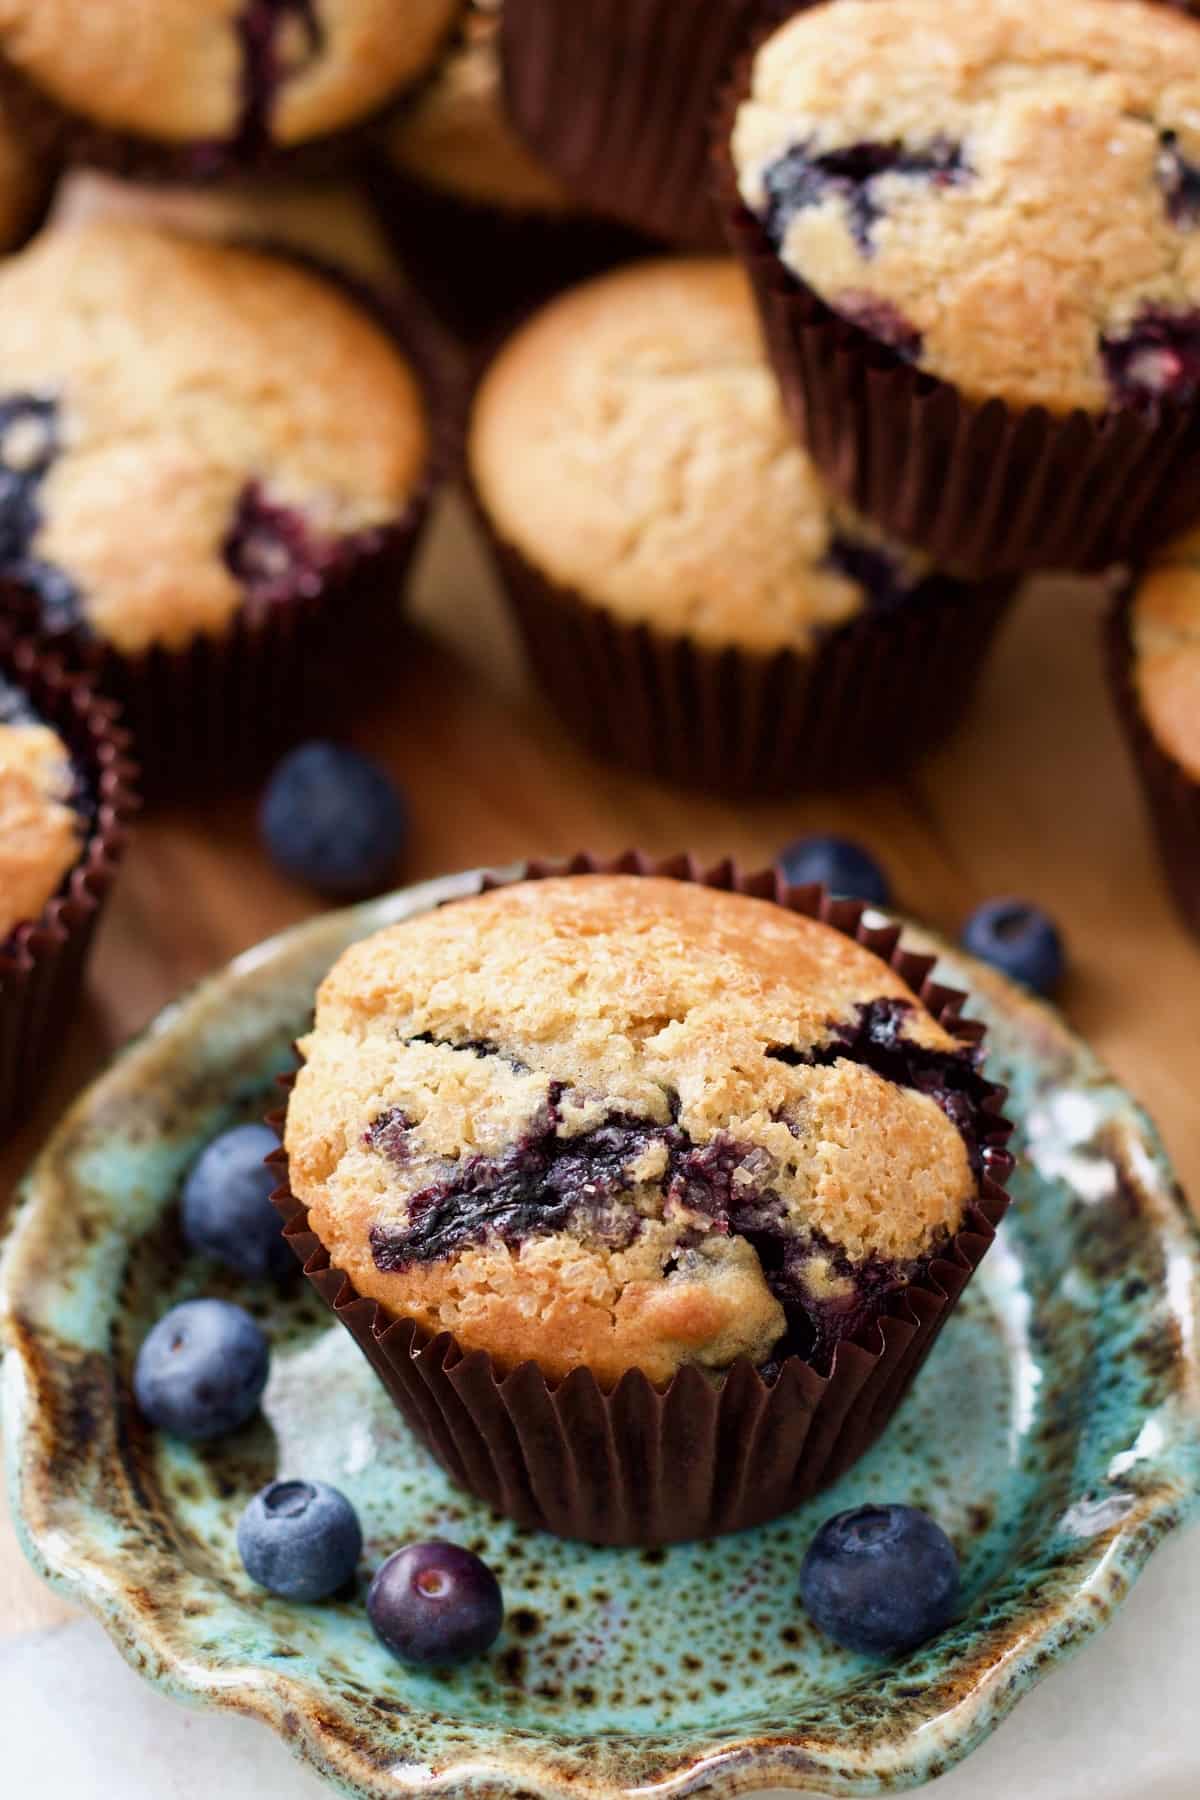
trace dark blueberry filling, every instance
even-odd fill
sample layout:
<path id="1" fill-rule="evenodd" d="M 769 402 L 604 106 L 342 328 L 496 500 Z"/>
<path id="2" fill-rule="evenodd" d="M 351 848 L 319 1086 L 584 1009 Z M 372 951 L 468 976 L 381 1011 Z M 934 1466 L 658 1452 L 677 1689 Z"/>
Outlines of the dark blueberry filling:
<path id="1" fill-rule="evenodd" d="M 38 600 L 41 627 L 51 632 L 64 630 L 80 622 L 79 596 L 70 578 L 59 569 L 31 555 L 31 548 L 41 522 L 40 488 L 61 450 L 59 410 L 55 399 L 20 392 L 0 398 L 0 578 Z"/>
<path id="2" fill-rule="evenodd" d="M 593 1231 L 614 1248 L 626 1247 L 638 1233 L 639 1219 L 622 1216 L 610 1203 L 633 1184 L 627 1169 L 643 1152 L 665 1139 L 668 1129 L 618 1113 L 590 1131 L 566 1139 L 558 1135 L 564 1084 L 551 1082 L 546 1101 L 523 1139 L 501 1158 L 472 1157 L 454 1177 L 432 1184 L 411 1198 L 408 1224 L 402 1228 L 374 1227 L 370 1235 L 375 1264 L 386 1273 L 402 1270 L 413 1264 L 441 1260 L 466 1244 L 494 1234 L 510 1245 L 563 1229 L 573 1219 L 585 1214 Z"/>
<path id="3" fill-rule="evenodd" d="M 777 250 L 781 248 L 792 220 L 798 212 L 833 197 L 843 201 L 851 234 L 864 257 L 873 255 L 873 228 L 884 213 L 873 184 L 883 175 L 894 174 L 925 180 L 939 189 L 960 183 L 972 174 L 960 144 L 939 136 L 923 148 L 909 149 L 903 145 L 866 142 L 815 155 L 809 141 L 792 147 L 766 171 L 765 184 L 768 200 L 763 221 L 767 234 Z"/>
<path id="4" fill-rule="evenodd" d="M 839 533 L 832 538 L 824 559 L 825 565 L 857 584 L 864 592 L 872 609 L 881 612 L 890 612 L 905 603 L 912 595 L 914 584 L 907 579 L 902 563 L 897 556 L 880 546 L 858 541 Z"/>
<path id="5" fill-rule="evenodd" d="M 498 1045 L 486 1039 L 455 1040 L 437 1037 L 430 1032 L 417 1034 L 406 1041 L 451 1049 L 457 1053 L 468 1054 L 478 1058 L 497 1058 L 503 1061 L 516 1073 L 529 1073 L 529 1066 L 518 1058 L 502 1051 Z"/>
<path id="6" fill-rule="evenodd" d="M 416 1122 L 400 1108 L 390 1108 L 377 1116 L 363 1136 L 363 1145 L 384 1155 L 397 1166 L 402 1166 L 411 1158 L 409 1135 Z"/>
<path id="7" fill-rule="evenodd" d="M 238 147 L 249 153 L 269 145 L 273 111 L 279 91 L 286 81 L 307 67 L 322 53 L 323 35 L 314 0 L 249 0 L 236 25 L 242 52 L 241 115 L 237 135 Z M 289 41 L 299 41 L 301 52 L 299 60 L 286 58 L 283 49 L 285 32 Z"/>
<path id="8" fill-rule="evenodd" d="M 413 1195 L 404 1227 L 373 1227 L 370 1238 L 375 1264 L 385 1273 L 443 1259 L 465 1246 L 495 1236 L 511 1246 L 582 1223 L 612 1249 L 629 1247 L 642 1221 L 618 1204 L 634 1185 L 633 1166 L 651 1150 L 662 1150 L 663 1169 L 658 1179 L 663 1197 L 711 1221 L 716 1234 L 741 1236 L 752 1246 L 787 1319 L 786 1336 L 774 1351 L 770 1373 L 785 1356 L 802 1355 L 824 1368 L 838 1343 L 876 1318 L 887 1296 L 906 1285 L 923 1263 L 902 1266 L 877 1256 L 855 1265 L 817 1233 L 798 1239 L 779 1195 L 761 1179 L 770 1162 L 763 1150 L 723 1134 L 700 1146 L 678 1126 L 678 1096 L 671 1096 L 671 1125 L 614 1111 L 598 1126 L 572 1137 L 559 1136 L 567 1084 L 555 1081 L 525 1136 L 500 1158 L 479 1156 Z M 907 1042 L 902 1035 L 907 1003 L 879 999 L 859 1008 L 856 1018 L 814 1049 L 775 1046 L 766 1055 L 794 1066 L 830 1066 L 842 1059 L 861 1063 L 889 1081 L 930 1095 L 961 1132 L 977 1177 L 982 1171 L 983 1108 L 990 1091 L 973 1048 L 941 1053 Z M 378 1116 L 365 1135 L 364 1143 L 402 1164 L 409 1159 L 410 1118 L 394 1108 Z M 805 1278 L 816 1258 L 824 1262 L 833 1292 L 813 1291 Z M 685 1234 L 666 1267 L 667 1274 L 704 1240 L 699 1232 Z M 490 1042 L 472 1041 L 451 1047 L 475 1055 L 500 1054 Z"/>
<path id="9" fill-rule="evenodd" d="M 1186 159 L 1178 148 L 1177 134 L 1171 130 L 1161 133 L 1161 146 L 1157 164 L 1157 176 L 1165 197 L 1168 215 L 1174 224 L 1185 230 L 1200 226 L 1200 167 Z"/>
<path id="10" fill-rule="evenodd" d="M 794 1066 L 830 1066 L 843 1059 L 868 1067 L 886 1081 L 926 1094 L 936 1102 L 962 1135 L 976 1176 L 982 1171 L 981 1129 L 983 1106 L 991 1087 L 980 1071 L 978 1053 L 973 1049 L 945 1052 L 924 1047 L 903 1037 L 902 1027 L 910 1006 L 899 999 L 878 999 L 858 1008 L 856 1021 L 838 1030 L 827 1043 L 803 1051 L 784 1045 L 768 1050 L 767 1056 Z"/>
<path id="11" fill-rule="evenodd" d="M 1100 346 L 1107 377 L 1115 400 L 1120 404 L 1134 406 L 1158 400 L 1190 402 L 1200 398 L 1200 309 L 1175 313 L 1164 307 L 1149 305 L 1144 308 L 1130 333 L 1123 338 L 1102 338 Z"/>
<path id="12" fill-rule="evenodd" d="M 364 533 L 343 537 L 320 537 L 297 510 L 269 502 L 259 484 L 251 481 L 242 492 L 222 552 L 227 567 L 243 589 L 248 603 L 265 608 L 318 594 L 327 581 L 341 572 L 360 550 L 367 551 L 377 540 L 378 534 Z"/>

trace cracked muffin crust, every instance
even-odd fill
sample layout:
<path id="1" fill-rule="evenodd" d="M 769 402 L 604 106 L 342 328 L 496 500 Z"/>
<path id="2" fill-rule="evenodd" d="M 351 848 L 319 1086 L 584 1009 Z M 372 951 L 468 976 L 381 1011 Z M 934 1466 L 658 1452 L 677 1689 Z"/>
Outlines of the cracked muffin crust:
<path id="1" fill-rule="evenodd" d="M 704 645 L 759 651 L 809 650 L 820 632 L 837 627 L 870 606 L 892 606 L 918 584 L 929 565 L 888 542 L 832 499 L 788 425 L 763 352 L 749 286 L 730 259 L 677 258 L 636 263 L 559 296 L 510 338 L 488 370 L 475 397 L 468 450 L 474 488 L 494 531 L 547 577 L 628 621 L 688 635 Z"/>
<path id="2" fill-rule="evenodd" d="M 1053 413 L 1200 399 L 1200 21 L 1151 0 L 1069 0 L 1050 8 L 1031 0 L 903 0 L 836 0 L 800 13 L 768 38 L 753 60 L 749 93 L 738 109 L 730 146 L 742 199 L 762 224 L 785 268 L 842 315 L 971 398 L 1044 405 Z"/>
<path id="3" fill-rule="evenodd" d="M 1130 606 L 1129 629 L 1133 658 L 1132 678 L 1141 714 L 1159 747 L 1179 765 L 1193 782 L 1200 783 L 1200 530 L 1169 546 L 1158 556 L 1137 587 Z"/>
<path id="4" fill-rule="evenodd" d="M 391 1314 L 490 1353 L 501 1369 L 532 1359 L 552 1378 L 584 1365 L 605 1385 L 632 1367 L 662 1381 L 687 1362 L 717 1372 L 744 1355 L 767 1371 L 793 1353 L 826 1367 L 838 1341 L 863 1329 L 946 1245 L 979 1193 L 984 1082 L 977 1052 L 941 1027 L 888 965 L 836 931 L 771 903 L 662 878 L 587 874 L 520 883 L 396 925 L 349 949 L 324 981 L 288 1110 L 285 1138 L 291 1187 L 334 1265 Z"/>
<path id="5" fill-rule="evenodd" d="M 110 219 L 45 233 L 27 251 L 0 267 L 0 574 L 37 601 L 43 629 L 84 629 L 127 657 L 153 646 L 182 650 L 197 636 L 220 636 L 242 607 L 265 610 L 311 594 L 379 552 L 426 474 L 431 437 L 418 380 L 389 337 L 333 285 L 283 260 Z"/>
<path id="6" fill-rule="evenodd" d="M 229 162 L 254 160 L 271 148 L 289 149 L 351 128 L 388 104 L 430 68 L 452 30 L 462 0 L 154 0 L 105 0 L 105 4 L 81 6 L 74 0 L 0 0 L 0 56 L 41 97 L 92 128 L 185 151 L 193 175 L 208 176 Z"/>
<path id="7" fill-rule="evenodd" d="M 499 52 L 499 8 L 475 3 L 467 15 L 461 41 L 446 55 L 438 71 L 388 131 L 387 150 L 393 164 L 409 178 L 463 200 L 515 211 L 565 215 L 576 211 L 566 186 L 537 160 L 509 121 L 504 100 Z"/>
<path id="8" fill-rule="evenodd" d="M 0 945 L 20 923 L 38 918 L 79 858 L 85 837 L 84 818 L 79 804 L 80 784 L 68 747 L 54 730 L 39 719 L 23 693 L 0 675 Z"/>

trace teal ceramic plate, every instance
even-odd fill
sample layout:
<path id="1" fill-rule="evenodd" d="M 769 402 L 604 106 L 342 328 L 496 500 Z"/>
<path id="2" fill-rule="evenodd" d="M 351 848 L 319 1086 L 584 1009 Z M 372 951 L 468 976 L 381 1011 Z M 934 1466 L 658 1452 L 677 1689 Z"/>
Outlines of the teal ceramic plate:
<path id="1" fill-rule="evenodd" d="M 32 1560 L 63 1592 L 93 1609 L 132 1664 L 174 1695 L 260 1716 L 321 1772 L 356 1795 L 535 1796 L 542 1800 L 725 1796 L 777 1785 L 863 1795 L 921 1783 L 969 1752 L 1033 1683 L 1110 1616 L 1156 1543 L 1187 1514 L 1200 1487 L 1200 1378 L 1196 1365 L 1199 1245 L 1150 1124 L 1056 1016 L 946 949 L 940 973 L 972 991 L 1000 1078 L 1009 1081 L 1023 1162 L 1010 1219 L 887 1436 L 839 1488 L 784 1521 L 737 1538 L 649 1553 L 594 1550 L 516 1531 L 455 1491 L 405 1432 L 350 1340 L 300 1285 L 289 1299 L 250 1293 L 276 1345 L 264 1420 L 215 1450 L 174 1445 L 146 1431 L 126 1398 L 132 1355 L 150 1320 L 187 1293 L 238 1291 L 218 1270 L 182 1258 L 174 1209 L 182 1171 L 216 1129 L 261 1111 L 309 1009 L 315 981 L 349 939 L 477 883 L 468 875 L 309 924 L 250 953 L 174 1008 L 72 1109 L 35 1169 L 3 1272 L 5 1429 L 15 1516 Z M 233 1529 L 243 1501 L 276 1472 L 330 1479 L 350 1493 L 365 1520 L 368 1567 L 405 1539 L 444 1534 L 477 1547 L 501 1573 L 509 1609 L 505 1633 L 489 1660 L 447 1676 L 405 1672 L 371 1638 L 360 1595 L 319 1609 L 288 1605 L 255 1590 L 239 1568 Z M 809 1627 L 795 1597 L 795 1571 L 816 1524 L 833 1509 L 888 1498 L 929 1507 L 962 1549 L 969 1605 L 961 1622 L 925 1649 L 881 1668 L 830 1648 Z"/>

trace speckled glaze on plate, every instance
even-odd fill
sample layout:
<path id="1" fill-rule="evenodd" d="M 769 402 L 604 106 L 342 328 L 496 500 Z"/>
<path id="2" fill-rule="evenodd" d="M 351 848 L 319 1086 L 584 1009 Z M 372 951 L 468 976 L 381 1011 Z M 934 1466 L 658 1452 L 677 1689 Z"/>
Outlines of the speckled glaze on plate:
<path id="1" fill-rule="evenodd" d="M 848 1478 L 789 1518 L 738 1537 L 655 1552 L 600 1550 L 521 1532 L 457 1492 L 410 1438 L 351 1341 L 307 1290 L 249 1290 L 182 1254 L 173 1207 L 183 1170 L 216 1129 L 262 1111 L 325 968 L 351 938 L 477 885 L 468 874 L 312 922 L 250 953 L 169 1011 L 70 1112 L 37 1165 L 1 1273 L 6 1443 L 15 1517 L 32 1560 L 64 1593 L 94 1610 L 132 1664 L 174 1696 L 243 1711 L 270 1722 L 313 1767 L 351 1793 L 589 1800 L 735 1794 L 775 1786 L 869 1795 L 930 1780 L 974 1747 L 1029 1687 L 1110 1616 L 1155 1545 L 1191 1512 L 1200 1489 L 1200 1245 L 1149 1121 L 1052 1013 L 933 939 L 945 979 L 972 991 L 1024 1154 L 1011 1217 L 889 1432 Z M 277 1471 L 335 1480 L 359 1505 L 367 1538 L 364 1571 L 407 1538 L 443 1533 L 481 1550 L 501 1573 L 509 1609 L 505 1632 L 488 1660 L 448 1675 L 404 1671 L 374 1641 L 358 1594 L 318 1609 L 288 1605 L 256 1590 L 239 1568 L 233 1532 L 242 1502 Z M 794 1573 L 815 1525 L 831 1511 L 871 1498 L 926 1505 L 951 1532 L 964 1557 L 968 1607 L 962 1621 L 926 1648 L 882 1667 L 830 1647 L 813 1633 L 794 1597 Z M 131 1358 L 149 1322 L 176 1298 L 199 1291 L 238 1295 L 268 1323 L 276 1354 L 262 1419 L 218 1447 L 190 1448 L 150 1434 L 126 1397 Z"/>

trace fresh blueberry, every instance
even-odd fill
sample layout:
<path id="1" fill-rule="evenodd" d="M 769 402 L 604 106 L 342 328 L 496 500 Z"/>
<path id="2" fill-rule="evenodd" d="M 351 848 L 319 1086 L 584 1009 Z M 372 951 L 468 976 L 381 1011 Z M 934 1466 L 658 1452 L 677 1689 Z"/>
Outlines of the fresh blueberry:
<path id="1" fill-rule="evenodd" d="M 246 1571 L 257 1584 L 291 1601 L 310 1602 L 322 1600 L 346 1585 L 353 1576 L 362 1550 L 362 1531 L 354 1508 L 340 1491 L 324 1483 L 292 1480 L 273 1482 L 259 1492 L 244 1510 L 237 1528 L 238 1549 Z"/>
<path id="2" fill-rule="evenodd" d="M 890 1656 L 922 1643 L 948 1625 L 958 1606 L 961 1576 L 956 1552 L 941 1528 L 922 1511 L 902 1505 L 866 1506 L 834 1516 L 821 1528 L 809 1549 L 801 1570 L 800 1588 L 804 1606 L 819 1629 L 844 1648 L 868 1655 Z"/>
<path id="3" fill-rule="evenodd" d="M 277 766 L 267 786 L 260 812 L 260 827 L 269 853 L 284 872 L 329 897 L 353 898 L 379 891 L 387 885 L 403 848 L 407 830 L 406 812 L 399 791 L 381 768 L 354 750 L 328 742 L 314 741 L 292 751 Z"/>
<path id="4" fill-rule="evenodd" d="M 1065 953 L 1061 936 L 1053 921 L 1034 904 L 1018 899 L 1004 898 L 986 902 L 969 917 L 960 936 L 964 949 L 1043 996 L 1052 993 L 1061 982 L 1065 967 Z"/>
<path id="5" fill-rule="evenodd" d="M 280 1279 L 296 1270 L 296 1259 L 282 1235 L 282 1222 L 269 1200 L 279 1178 L 265 1164 L 265 1158 L 279 1149 L 279 1139 L 266 1125 L 250 1123 L 225 1131 L 208 1145 L 191 1168 L 184 1184 L 181 1209 L 184 1235 L 192 1250 L 220 1259 L 248 1279 Z"/>
<path id="6" fill-rule="evenodd" d="M 891 892 L 889 880 L 880 865 L 868 851 L 852 841 L 832 836 L 815 835 L 798 840 L 786 848 L 777 858 L 778 866 L 789 884 L 796 886 L 819 883 L 835 896 L 862 900 L 872 905 L 886 907 L 890 904 Z"/>
<path id="7" fill-rule="evenodd" d="M 481 1559 L 460 1546 L 439 1541 L 416 1543 L 394 1553 L 376 1573 L 368 1594 L 367 1611 L 379 1639 L 402 1661 L 416 1665 L 451 1665 L 485 1653 L 497 1638 L 504 1618 L 501 1589 L 492 1571 Z"/>
<path id="8" fill-rule="evenodd" d="M 265 1337 L 253 1319 L 242 1308 L 218 1299 L 203 1298 L 181 1303 L 156 1323 L 142 1344 L 134 1369 L 134 1392 L 140 1410 L 152 1424 L 175 1435 L 196 1441 L 214 1438 L 240 1428 L 256 1411 L 268 1377 L 269 1351 Z"/>

